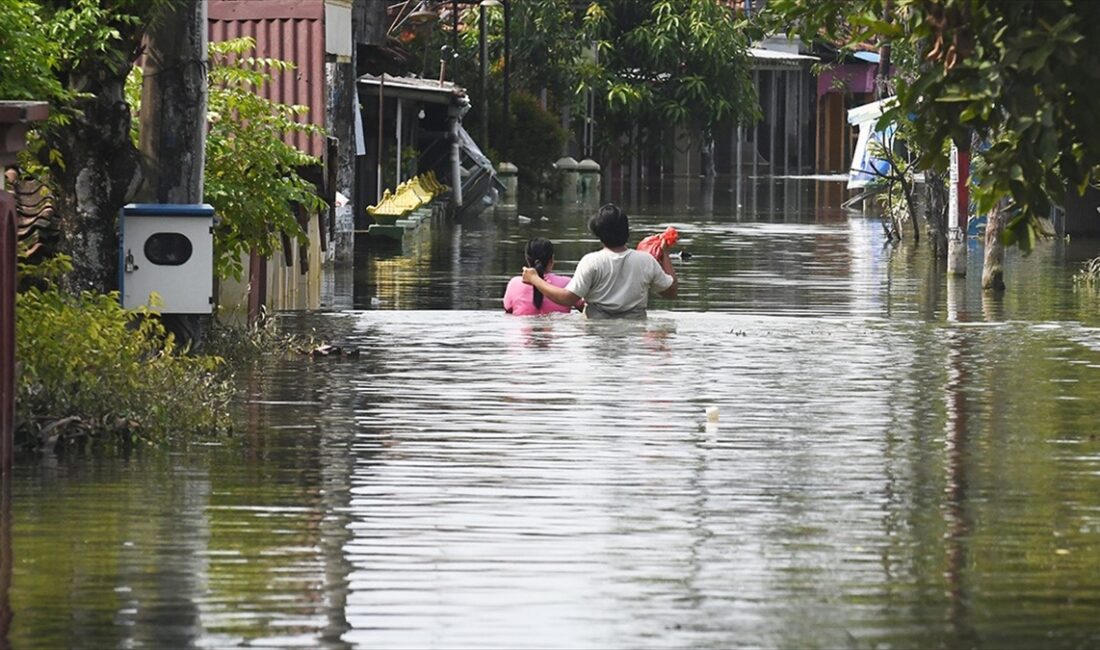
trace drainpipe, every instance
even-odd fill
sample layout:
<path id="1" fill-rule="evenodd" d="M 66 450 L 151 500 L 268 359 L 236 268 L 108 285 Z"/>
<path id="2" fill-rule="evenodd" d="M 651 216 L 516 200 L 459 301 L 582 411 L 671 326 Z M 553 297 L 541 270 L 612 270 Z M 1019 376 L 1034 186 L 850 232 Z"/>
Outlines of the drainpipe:
<path id="1" fill-rule="evenodd" d="M 450 127 L 451 143 L 452 185 L 453 189 L 452 194 L 455 207 L 461 207 L 463 204 L 462 181 L 461 174 L 461 155 L 458 132 L 459 124 L 458 118 L 452 118 Z"/>

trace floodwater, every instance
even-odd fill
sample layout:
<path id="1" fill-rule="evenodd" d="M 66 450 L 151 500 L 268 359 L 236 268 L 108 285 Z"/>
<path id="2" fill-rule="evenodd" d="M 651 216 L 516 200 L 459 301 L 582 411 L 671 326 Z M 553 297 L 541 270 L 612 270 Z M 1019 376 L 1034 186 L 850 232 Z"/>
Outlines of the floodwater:
<path id="1" fill-rule="evenodd" d="M 1044 243 L 1029 256 L 1009 253 L 1006 296 L 993 299 L 980 291 L 981 249 L 971 248 L 969 276 L 949 283 L 922 247 L 885 248 L 877 220 L 838 209 L 839 188 L 819 181 L 764 183 L 753 192 L 669 193 L 631 211 L 638 236 L 675 224 L 692 258 L 679 262 L 681 299 L 654 302 L 645 322 L 587 322 L 579 316 L 516 319 L 500 312 L 499 296 L 522 262 L 522 243 L 537 234 L 558 242 L 558 270 L 566 275 L 595 243 L 584 231 L 584 213 L 538 208 L 422 231 L 401 254 L 370 254 L 357 271 L 330 278 L 332 312 L 285 317 L 285 327 L 361 352 L 358 357 L 273 360 L 242 378 L 238 432 L 231 438 L 121 456 L 24 459 L 15 470 L 0 539 L 0 619 L 11 647 L 633 647 L 1075 648 L 1100 646 L 1100 297 L 1071 281 L 1083 260 L 1100 252 L 1100 242 Z"/>

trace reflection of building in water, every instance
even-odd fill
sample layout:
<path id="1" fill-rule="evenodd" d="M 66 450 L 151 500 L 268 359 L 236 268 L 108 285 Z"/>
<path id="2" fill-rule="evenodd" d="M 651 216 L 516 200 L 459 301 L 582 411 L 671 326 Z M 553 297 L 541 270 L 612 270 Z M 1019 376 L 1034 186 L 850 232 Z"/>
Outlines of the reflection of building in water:
<path id="1" fill-rule="evenodd" d="M 885 276 L 883 255 L 882 251 L 885 245 L 883 232 L 877 220 L 860 217 L 851 217 L 848 222 L 848 241 L 850 265 L 850 309 L 852 315 L 882 315 L 882 292 L 877 288 Z"/>
<path id="2" fill-rule="evenodd" d="M 430 270 L 432 258 L 431 236 L 433 228 L 430 222 L 424 222 L 421 226 L 406 232 L 395 253 L 401 253 L 383 257 L 372 255 L 369 259 L 371 285 L 364 288 L 368 295 L 379 300 L 382 307 L 394 309 L 413 309 L 419 306 L 417 297 L 431 282 Z"/>

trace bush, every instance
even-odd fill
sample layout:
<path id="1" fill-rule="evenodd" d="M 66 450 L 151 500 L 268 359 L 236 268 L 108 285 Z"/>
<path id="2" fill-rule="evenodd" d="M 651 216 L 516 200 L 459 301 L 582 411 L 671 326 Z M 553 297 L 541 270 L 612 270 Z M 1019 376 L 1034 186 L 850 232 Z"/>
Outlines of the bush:
<path id="1" fill-rule="evenodd" d="M 48 278 L 35 283 L 17 296 L 17 436 L 22 447 L 52 447 L 70 440 L 92 438 L 107 433 L 120 434 L 127 439 L 162 440 L 179 433 L 212 433 L 228 429 L 228 404 L 233 392 L 220 357 L 182 355 L 157 318 L 142 310 L 126 310 L 120 306 L 118 293 L 70 295 L 57 289 Z M 62 259 L 47 264 L 45 276 L 68 271 L 69 261 Z"/>
<path id="2" fill-rule="evenodd" d="M 529 93 L 519 92 L 513 93 L 510 104 L 511 120 L 510 162 L 517 166 L 520 191 L 526 193 L 544 194 L 557 186 L 550 174 L 553 165 L 561 156 L 566 134 L 559 123 L 559 118 L 541 107 L 539 100 Z"/>

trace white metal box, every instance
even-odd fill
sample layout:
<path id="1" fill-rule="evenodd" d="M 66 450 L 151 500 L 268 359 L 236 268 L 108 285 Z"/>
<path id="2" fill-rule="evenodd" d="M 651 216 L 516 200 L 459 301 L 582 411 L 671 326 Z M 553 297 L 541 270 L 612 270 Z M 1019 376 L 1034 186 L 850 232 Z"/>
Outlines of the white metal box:
<path id="1" fill-rule="evenodd" d="M 213 307 L 213 230 L 214 210 L 209 204 L 128 204 L 120 212 L 120 258 L 119 281 L 122 303 L 125 308 L 148 306 L 155 312 L 169 314 L 209 314 Z M 150 297 L 155 292 L 161 300 L 157 306 L 150 303 Z"/>

